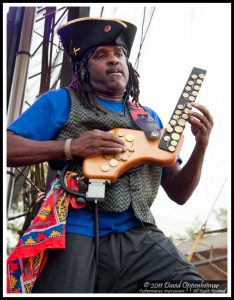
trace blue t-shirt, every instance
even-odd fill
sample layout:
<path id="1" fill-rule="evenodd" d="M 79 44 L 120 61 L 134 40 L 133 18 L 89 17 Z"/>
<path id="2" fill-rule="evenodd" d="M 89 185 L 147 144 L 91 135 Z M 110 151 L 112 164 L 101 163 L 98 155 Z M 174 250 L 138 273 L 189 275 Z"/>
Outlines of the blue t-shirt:
<path id="1" fill-rule="evenodd" d="M 41 95 L 39 99 L 29 108 L 14 121 L 9 125 L 8 130 L 12 131 L 19 135 L 29 139 L 40 141 L 45 141 L 50 140 L 55 138 L 64 125 L 67 120 L 70 113 L 70 100 L 65 89 L 56 89 L 58 90 L 53 90 Z M 123 112 L 123 101 L 114 101 L 102 99 L 98 97 L 97 98 L 101 105 L 107 109 L 121 113 Z M 161 129 L 163 126 L 161 120 L 155 112 L 149 108 L 145 107 L 148 113 L 154 118 Z"/>
<path id="2" fill-rule="evenodd" d="M 48 92 L 44 94 L 29 108 L 11 124 L 9 125 L 8 130 L 12 131 L 16 134 L 32 140 L 41 141 L 51 140 L 55 138 L 66 122 L 70 113 L 71 104 L 66 89 L 56 89 Z M 99 225 L 100 237 L 111 232 L 123 232 L 139 225 L 142 223 L 135 217 L 132 207 L 123 212 L 119 212 L 107 213 L 99 212 Z M 93 212 L 84 208 L 82 209 L 73 209 L 70 205 L 69 207 L 66 225 L 66 231 L 68 232 L 80 234 L 91 237 L 94 237 L 94 219 Z M 96 98 L 102 106 L 109 110 L 122 113 L 124 108 L 122 100 L 118 101 L 113 101 L 102 99 L 98 97 Z M 154 111 L 147 107 L 145 108 L 152 118 L 153 117 L 158 124 L 160 128 L 163 128 L 163 124 L 158 116 Z M 163 168 L 163 172 L 165 172 L 166 168 Z"/>

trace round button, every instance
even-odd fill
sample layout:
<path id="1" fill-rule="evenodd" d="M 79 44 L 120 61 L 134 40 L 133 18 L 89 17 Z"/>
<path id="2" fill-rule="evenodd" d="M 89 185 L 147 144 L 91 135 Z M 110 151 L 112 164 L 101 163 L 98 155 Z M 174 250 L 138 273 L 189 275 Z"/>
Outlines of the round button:
<path id="1" fill-rule="evenodd" d="M 191 103 L 187 103 L 187 107 L 191 109 L 192 107 Z"/>
<path id="2" fill-rule="evenodd" d="M 185 107 L 184 112 L 188 114 L 189 113 L 191 109 L 187 108 L 186 109 Z"/>
<path id="3" fill-rule="evenodd" d="M 203 81 L 201 79 L 197 79 L 196 82 L 198 84 L 202 84 Z"/>
<path id="4" fill-rule="evenodd" d="M 183 112 L 180 110 L 176 110 L 175 113 L 177 115 L 179 115 Z"/>
<path id="5" fill-rule="evenodd" d="M 198 76 L 195 74 L 194 73 L 191 77 L 191 78 L 196 79 Z"/>
<path id="6" fill-rule="evenodd" d="M 169 151 L 174 152 L 175 151 L 175 147 L 174 146 L 170 146 L 168 147 Z"/>
<path id="7" fill-rule="evenodd" d="M 195 84 L 194 89 L 198 91 L 200 88 L 197 84 L 196 86 Z"/>
<path id="8" fill-rule="evenodd" d="M 173 130 L 173 129 L 170 124 L 167 124 L 166 127 L 167 132 L 172 132 Z"/>
<path id="9" fill-rule="evenodd" d="M 179 140 L 180 136 L 178 133 L 173 133 L 171 137 L 172 137 L 173 140 Z"/>
<path id="10" fill-rule="evenodd" d="M 121 158 L 122 154 L 120 153 L 118 153 L 114 155 L 114 158 L 119 161 L 121 160 Z"/>
<path id="11" fill-rule="evenodd" d="M 201 73 L 200 75 L 199 73 L 199 78 L 204 79 L 205 75 Z"/>
<path id="12" fill-rule="evenodd" d="M 166 135 L 168 136 L 164 136 L 164 139 L 167 143 L 170 139 L 170 136 Z"/>
<path id="13" fill-rule="evenodd" d="M 189 96 L 189 100 L 191 101 L 195 101 L 195 97 L 193 96 Z"/>
<path id="14" fill-rule="evenodd" d="M 191 91 L 191 87 L 190 86 L 186 86 L 185 89 L 187 91 Z"/>
<path id="15" fill-rule="evenodd" d="M 184 106 L 181 104 L 180 104 L 176 107 L 179 109 L 183 109 Z"/>
<path id="16" fill-rule="evenodd" d="M 173 119 L 178 120 L 179 119 L 179 115 L 173 115 Z"/>
<path id="17" fill-rule="evenodd" d="M 179 118 L 178 123 L 180 126 L 185 126 L 186 122 L 184 119 L 180 119 Z"/>
<path id="18" fill-rule="evenodd" d="M 199 95 L 198 94 L 198 92 L 196 91 L 192 91 L 192 95 L 195 96 Z"/>
<path id="19" fill-rule="evenodd" d="M 130 134 L 129 134 L 125 136 L 126 141 L 130 142 L 134 141 L 134 135 Z"/>
<path id="20" fill-rule="evenodd" d="M 183 96 L 184 98 L 188 98 L 189 94 L 187 93 L 183 93 Z"/>
<path id="21" fill-rule="evenodd" d="M 174 146 L 175 146 L 179 143 L 177 141 L 173 140 L 172 142 L 171 140 L 171 145 Z"/>
<path id="22" fill-rule="evenodd" d="M 128 152 L 126 152 L 121 155 L 121 160 L 127 161 L 129 157 L 129 156 Z"/>
<path id="23" fill-rule="evenodd" d="M 182 118 L 184 119 L 188 119 L 188 114 L 182 114 Z"/>
<path id="24" fill-rule="evenodd" d="M 177 133 L 181 133 L 183 130 L 184 129 L 180 126 L 176 126 L 175 129 L 175 130 Z"/>
<path id="25" fill-rule="evenodd" d="M 170 124 L 173 126 L 177 123 L 176 120 L 172 120 L 171 119 Z"/>
<path id="26" fill-rule="evenodd" d="M 106 172 L 110 169 L 110 166 L 108 164 L 104 164 L 100 166 L 101 171 Z"/>
<path id="27" fill-rule="evenodd" d="M 134 152 L 134 149 L 132 144 L 127 146 L 127 150 L 131 152 Z"/>
<path id="28" fill-rule="evenodd" d="M 112 167 L 116 167 L 118 165 L 118 161 L 116 159 L 112 159 L 109 161 L 109 165 Z"/>
<path id="29" fill-rule="evenodd" d="M 190 80 L 189 82 L 188 80 L 188 85 L 190 85 L 190 86 L 194 84 L 194 81 Z"/>

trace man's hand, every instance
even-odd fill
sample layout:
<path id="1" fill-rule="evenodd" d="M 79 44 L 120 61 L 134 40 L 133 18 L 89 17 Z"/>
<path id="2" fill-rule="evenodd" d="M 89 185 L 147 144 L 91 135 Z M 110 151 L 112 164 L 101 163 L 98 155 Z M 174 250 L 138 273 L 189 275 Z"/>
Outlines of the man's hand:
<path id="1" fill-rule="evenodd" d="M 32 140 L 19 136 L 12 132 L 8 131 L 7 134 L 7 165 L 10 167 L 24 166 L 53 160 L 65 159 L 64 148 L 65 140 L 38 141 Z M 78 138 L 73 139 L 71 143 L 71 154 L 75 157 L 89 157 L 104 154 L 114 154 L 122 152 L 125 148 L 122 140 L 111 133 L 99 130 L 93 130 L 91 131 L 87 131 Z"/>
<path id="2" fill-rule="evenodd" d="M 124 142 L 119 138 L 114 135 L 114 134 L 96 129 L 95 130 L 89 131 L 88 131 L 83 134 L 78 138 L 72 140 L 71 147 L 71 153 L 73 157 L 89 157 L 101 155 L 106 154 L 114 154 L 122 152 L 124 149 Z"/>
<path id="3" fill-rule="evenodd" d="M 178 163 L 168 168 L 165 176 L 162 181 L 162 185 L 164 189 L 170 198 L 174 201 L 179 204 L 184 204 L 189 198 L 192 194 L 196 187 L 200 179 L 204 158 L 207 146 L 209 141 L 209 137 L 213 126 L 213 119 L 210 113 L 207 108 L 197 103 L 193 103 L 192 105 L 201 112 L 190 112 L 188 121 L 191 125 L 191 129 L 194 136 L 196 140 L 196 144 L 192 153 L 188 161 L 181 170 Z"/>
<path id="4" fill-rule="evenodd" d="M 207 147 L 209 141 L 209 137 L 213 126 L 213 119 L 210 113 L 205 106 L 203 106 L 197 103 L 192 103 L 192 107 L 193 106 L 201 112 L 202 113 L 200 113 L 193 111 L 190 112 L 188 121 L 191 125 L 191 129 L 194 136 L 195 136 L 197 146 Z"/>

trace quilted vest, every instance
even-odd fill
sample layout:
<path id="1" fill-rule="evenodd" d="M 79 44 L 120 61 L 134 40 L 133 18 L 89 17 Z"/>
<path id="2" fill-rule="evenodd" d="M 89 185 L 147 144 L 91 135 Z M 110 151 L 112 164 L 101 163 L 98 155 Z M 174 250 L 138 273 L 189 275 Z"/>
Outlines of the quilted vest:
<path id="1" fill-rule="evenodd" d="M 162 168 L 151 164 L 145 165 L 138 171 L 128 174 L 123 174 L 116 183 L 106 186 L 105 201 L 99 204 L 99 211 L 104 212 L 119 212 L 127 210 L 131 204 L 136 217 L 144 222 L 148 223 L 155 224 L 154 218 L 150 210 L 150 208 L 158 192 L 161 180 Z M 132 120 L 132 119 L 127 109 L 125 115 L 112 111 L 108 111 L 107 115 L 101 113 L 99 117 L 92 111 L 82 105 L 77 97 L 76 93 L 70 88 L 66 88 L 71 102 L 71 110 L 67 121 L 62 129 L 57 136 L 56 140 L 64 140 L 70 138 L 77 138 L 84 132 L 95 129 L 106 131 L 116 128 L 123 128 L 138 129 Z M 75 169 L 79 176 L 82 176 L 82 160 L 79 165 L 72 166 L 73 171 Z M 91 208 L 87 202 L 87 208 Z"/>

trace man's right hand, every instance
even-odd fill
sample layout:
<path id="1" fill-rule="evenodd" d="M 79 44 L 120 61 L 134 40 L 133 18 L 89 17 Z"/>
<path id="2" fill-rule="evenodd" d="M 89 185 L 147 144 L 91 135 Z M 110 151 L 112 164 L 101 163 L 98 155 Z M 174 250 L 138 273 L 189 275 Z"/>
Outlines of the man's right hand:
<path id="1" fill-rule="evenodd" d="M 124 149 L 124 142 L 113 134 L 109 132 L 102 131 L 97 129 L 90 131 L 88 131 L 83 134 L 78 138 L 72 140 L 71 145 L 71 155 L 74 157 L 91 157 L 106 154 L 114 154 L 122 152 Z"/>
<path id="2" fill-rule="evenodd" d="M 24 138 L 9 131 L 7 133 L 7 166 L 12 167 L 23 166 L 35 164 L 47 161 L 65 159 L 65 154 L 64 149 L 65 141 L 63 140 L 37 141 Z M 124 142 L 119 138 L 115 136 L 111 133 L 95 129 L 96 130 L 88 131 L 78 138 L 74 138 L 71 143 L 71 153 L 73 157 L 86 157 L 97 156 L 103 154 L 114 154 L 122 152 L 124 148 Z"/>

